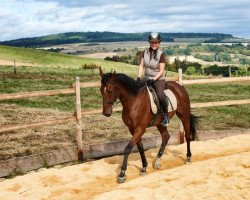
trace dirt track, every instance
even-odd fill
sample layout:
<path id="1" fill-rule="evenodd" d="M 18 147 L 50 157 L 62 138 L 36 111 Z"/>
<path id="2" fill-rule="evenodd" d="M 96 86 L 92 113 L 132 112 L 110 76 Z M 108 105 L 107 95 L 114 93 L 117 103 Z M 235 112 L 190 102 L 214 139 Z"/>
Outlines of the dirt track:
<path id="1" fill-rule="evenodd" d="M 0 182 L 0 200 L 17 199 L 95 199 L 103 199 L 107 200 L 114 199 L 151 199 L 183 199 L 246 199 L 250 199 L 250 134 L 245 134 L 217 140 L 213 140 L 194 142 L 191 144 L 193 156 L 193 163 L 185 165 L 186 144 L 174 146 L 168 146 L 162 160 L 162 166 L 160 170 L 153 169 L 152 166 L 158 150 L 153 149 L 146 152 L 149 164 L 147 176 L 139 176 L 139 170 L 141 166 L 141 162 L 138 154 L 131 154 L 129 158 L 129 163 L 127 173 L 127 181 L 123 184 L 116 183 L 116 178 L 119 171 L 119 166 L 122 160 L 122 156 L 116 156 L 72 166 L 57 168 L 45 169 L 39 172 L 34 172 L 8 180 Z"/>

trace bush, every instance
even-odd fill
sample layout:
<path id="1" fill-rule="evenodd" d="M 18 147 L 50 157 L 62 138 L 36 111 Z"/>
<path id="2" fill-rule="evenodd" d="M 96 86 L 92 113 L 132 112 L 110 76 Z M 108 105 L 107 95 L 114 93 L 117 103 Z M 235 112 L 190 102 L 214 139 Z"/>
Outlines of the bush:
<path id="1" fill-rule="evenodd" d="M 239 62 L 244 65 L 249 64 L 250 64 L 250 59 L 249 59 L 245 57 L 241 57 L 243 58 L 239 58 Z"/>
<path id="2" fill-rule="evenodd" d="M 195 58 L 210 62 L 213 62 L 215 60 L 215 56 L 211 55 L 197 54 L 194 55 Z"/>
<path id="3" fill-rule="evenodd" d="M 118 55 L 114 55 L 113 57 L 107 57 L 103 60 L 107 60 L 115 62 L 121 62 L 130 64 L 135 65 L 139 65 L 141 54 L 142 52 L 141 51 L 137 51 L 135 56 L 131 56 L 131 55 L 126 56 L 124 55 L 119 57 Z"/>
<path id="4" fill-rule="evenodd" d="M 207 75 L 212 75 L 217 76 L 222 75 L 224 77 L 229 77 L 229 71 L 231 68 L 231 73 L 232 75 L 236 75 L 239 74 L 239 68 L 234 66 L 224 66 L 212 65 L 204 69 L 204 73 Z"/>
<path id="5" fill-rule="evenodd" d="M 115 55 L 111 57 L 109 57 L 109 56 L 103 59 L 106 60 L 116 62 L 120 61 L 119 60 L 119 56 Z"/>
<path id="6" fill-rule="evenodd" d="M 89 63 L 91 64 L 84 64 L 82 65 L 82 69 L 93 69 L 91 70 L 96 69 L 100 69 L 98 68 L 102 66 L 98 65 L 97 65 L 93 63 Z"/>
<path id="7" fill-rule="evenodd" d="M 83 70 L 91 70 L 91 76 L 94 77 L 94 73 L 95 69 L 99 69 L 101 66 L 102 65 L 93 64 L 95 63 L 92 63 L 88 64 L 83 64 L 82 67 Z"/>
<path id="8" fill-rule="evenodd" d="M 172 64 L 166 63 L 166 69 L 169 71 L 178 72 L 178 69 L 181 68 L 184 74 L 185 73 L 187 69 L 191 67 L 195 69 L 190 69 L 188 73 L 192 73 L 190 72 L 194 71 L 195 74 L 202 74 L 202 65 L 196 62 L 188 62 L 185 58 L 183 61 L 179 60 L 178 56 L 176 59 L 175 57 L 175 61 Z"/>
<path id="9" fill-rule="evenodd" d="M 171 49 L 165 49 L 164 52 L 166 55 L 174 55 L 175 52 Z"/>
<path id="10" fill-rule="evenodd" d="M 190 66 L 190 68 L 189 66 L 185 72 L 185 74 L 190 75 L 192 75 L 196 73 L 196 71 L 195 67 Z"/>
<path id="11" fill-rule="evenodd" d="M 227 61 L 231 61 L 231 57 L 229 53 L 219 52 L 221 53 L 216 54 L 215 57 L 216 59 L 215 60 L 220 62 Z"/>

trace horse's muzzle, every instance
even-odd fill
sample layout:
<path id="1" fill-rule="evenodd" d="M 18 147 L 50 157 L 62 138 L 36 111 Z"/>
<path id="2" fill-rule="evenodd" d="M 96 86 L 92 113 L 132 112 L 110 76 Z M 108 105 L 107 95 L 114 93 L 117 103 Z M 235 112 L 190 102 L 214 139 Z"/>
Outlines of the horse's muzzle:
<path id="1" fill-rule="evenodd" d="M 107 108 L 103 109 L 103 110 L 102 114 L 107 117 L 110 117 L 112 114 L 112 107 Z"/>
<path id="2" fill-rule="evenodd" d="M 103 113 L 104 116 L 109 117 L 112 115 L 109 113 Z"/>

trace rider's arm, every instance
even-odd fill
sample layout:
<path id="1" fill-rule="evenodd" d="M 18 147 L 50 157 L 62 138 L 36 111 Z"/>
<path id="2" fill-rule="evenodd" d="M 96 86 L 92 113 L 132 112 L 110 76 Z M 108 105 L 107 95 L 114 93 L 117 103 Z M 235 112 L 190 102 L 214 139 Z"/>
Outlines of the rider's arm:
<path id="1" fill-rule="evenodd" d="M 144 58 L 142 57 L 140 62 L 139 69 L 138 77 L 140 77 L 141 79 L 144 69 Z"/>

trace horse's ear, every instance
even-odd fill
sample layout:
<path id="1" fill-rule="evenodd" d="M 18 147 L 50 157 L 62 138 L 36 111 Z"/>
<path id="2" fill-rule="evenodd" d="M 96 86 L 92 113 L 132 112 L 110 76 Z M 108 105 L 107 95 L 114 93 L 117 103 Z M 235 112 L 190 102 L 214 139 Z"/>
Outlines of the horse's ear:
<path id="1" fill-rule="evenodd" d="M 103 78 L 103 74 L 104 75 L 102 70 L 100 66 L 99 69 L 101 78 Z"/>
<path id="2" fill-rule="evenodd" d="M 115 80 L 116 73 L 115 69 L 114 72 L 112 69 L 110 76 L 110 80 Z"/>

